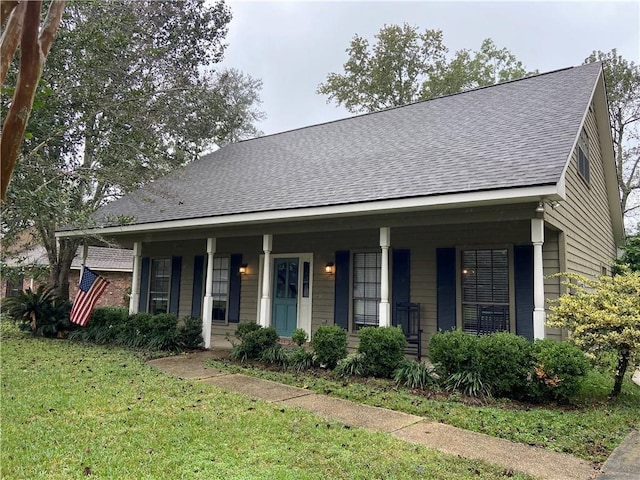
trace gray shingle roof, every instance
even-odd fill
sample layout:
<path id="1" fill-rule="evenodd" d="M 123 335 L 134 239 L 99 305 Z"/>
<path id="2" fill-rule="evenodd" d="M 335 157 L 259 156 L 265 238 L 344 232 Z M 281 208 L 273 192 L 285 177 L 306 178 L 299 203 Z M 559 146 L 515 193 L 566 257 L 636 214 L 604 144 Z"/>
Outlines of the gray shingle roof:
<path id="1" fill-rule="evenodd" d="M 602 66 L 596 63 L 566 69 L 396 108 L 231 144 L 206 156 L 134 193 L 103 207 L 99 216 L 135 216 L 134 224 L 275 210 L 332 205 L 517 187 L 557 184 L 570 153 Z"/>
<path id="2" fill-rule="evenodd" d="M 92 246 L 88 246 L 86 265 L 90 268 L 97 271 L 126 271 L 131 272 L 133 269 L 133 251 L 128 249 Z M 49 261 L 45 248 L 41 245 L 36 245 L 4 259 L 9 266 L 22 266 L 37 265 L 44 266 L 49 265 Z M 82 247 L 79 247 L 72 262 L 72 269 L 80 269 L 82 262 Z"/>

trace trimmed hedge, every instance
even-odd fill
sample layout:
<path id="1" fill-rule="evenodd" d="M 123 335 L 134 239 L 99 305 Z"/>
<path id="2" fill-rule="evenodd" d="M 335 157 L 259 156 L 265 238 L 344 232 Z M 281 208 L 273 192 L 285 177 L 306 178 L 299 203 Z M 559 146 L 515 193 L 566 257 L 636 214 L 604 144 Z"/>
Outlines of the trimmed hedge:
<path id="1" fill-rule="evenodd" d="M 452 387 L 466 392 L 483 391 L 482 395 L 520 399 L 568 401 L 579 391 L 584 376 L 588 372 L 590 365 L 583 352 L 571 344 L 549 340 L 537 340 L 533 343 L 520 336 L 502 332 L 479 337 L 465 334 L 461 330 L 435 334 L 430 341 L 429 358 L 436 366 L 445 386 Z"/>
<path id="2" fill-rule="evenodd" d="M 364 367 L 366 375 L 385 378 L 391 378 L 395 370 L 398 368 L 405 358 L 404 351 L 407 345 L 407 340 L 400 327 L 363 327 L 359 332 L 359 339 L 358 352 L 364 356 Z"/>
<path id="3" fill-rule="evenodd" d="M 317 329 L 312 338 L 311 345 L 318 363 L 331 369 L 335 368 L 338 362 L 347 356 L 347 332 L 342 327 L 334 325 L 335 326 L 321 326 Z"/>
<path id="4" fill-rule="evenodd" d="M 176 351 L 199 348 L 202 343 L 202 323 L 200 319 L 186 318 L 180 323 L 176 314 L 166 314 L 152 315 L 148 313 L 138 313 L 130 316 L 125 308 L 111 307 L 102 307 L 94 309 L 86 326 L 70 332 L 69 338 L 101 344 L 114 344 L 151 350 Z"/>
<path id="5" fill-rule="evenodd" d="M 580 389 L 585 376 L 591 368 L 590 362 L 581 350 L 573 344 L 546 339 L 534 341 L 532 351 L 534 362 L 531 390 L 533 397 L 539 400 L 554 400 L 565 402 L 577 394 Z"/>
<path id="6" fill-rule="evenodd" d="M 252 360 L 261 359 L 263 355 L 266 351 L 273 350 L 270 356 L 274 358 L 277 353 L 274 349 L 280 346 L 277 344 L 279 337 L 274 327 L 268 327 L 264 328 L 257 324 L 249 322 L 238 324 L 235 334 L 242 342 L 233 346 L 231 357 L 240 360 Z"/>
<path id="7" fill-rule="evenodd" d="M 521 336 L 500 332 L 478 337 L 476 343 L 475 368 L 483 382 L 490 387 L 492 395 L 498 397 L 522 398 L 527 395 L 532 362 L 531 349 L 531 342 Z"/>

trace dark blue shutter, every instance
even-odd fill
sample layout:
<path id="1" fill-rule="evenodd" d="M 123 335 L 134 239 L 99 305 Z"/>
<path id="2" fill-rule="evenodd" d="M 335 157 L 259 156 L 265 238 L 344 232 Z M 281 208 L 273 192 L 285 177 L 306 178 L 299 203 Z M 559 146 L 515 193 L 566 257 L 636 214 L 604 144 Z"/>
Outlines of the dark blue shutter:
<path id="1" fill-rule="evenodd" d="M 406 249 L 394 249 L 392 252 L 392 291 L 393 299 L 392 312 L 393 326 L 397 325 L 396 310 L 395 306 L 399 303 L 406 303 L 410 302 L 410 250 Z"/>
<path id="2" fill-rule="evenodd" d="M 534 300 L 533 245 L 524 245 L 522 246 L 514 246 L 514 266 L 515 290 L 516 334 L 520 335 L 530 340 L 533 340 L 533 320 Z"/>
<path id="3" fill-rule="evenodd" d="M 242 263 L 242 254 L 232 254 L 230 257 L 230 272 L 229 279 L 230 277 L 229 289 L 228 322 L 233 323 L 238 323 L 240 319 L 240 303 L 241 277 L 239 271 L 239 269 Z"/>
<path id="4" fill-rule="evenodd" d="M 454 330 L 456 326 L 456 248 L 437 248 L 436 253 L 437 301 L 437 329 L 440 331 Z"/>
<path id="5" fill-rule="evenodd" d="M 148 312 L 148 295 L 149 291 L 150 269 L 150 257 L 145 257 L 141 259 L 140 284 L 140 294 L 138 312 Z"/>
<path id="6" fill-rule="evenodd" d="M 349 293 L 350 289 L 350 276 L 349 272 L 350 256 L 350 251 L 335 251 L 335 285 L 334 308 L 334 324 L 348 330 L 350 297 Z"/>
<path id="7" fill-rule="evenodd" d="M 204 265 L 204 256 L 194 256 L 194 264 L 193 285 L 192 300 L 191 315 L 193 318 L 197 318 L 201 317 L 202 313 L 203 289 Z"/>
<path id="8" fill-rule="evenodd" d="M 178 314 L 180 291 L 181 271 L 182 258 L 178 256 L 172 258 L 171 275 L 170 292 L 170 298 L 169 313 Z"/>

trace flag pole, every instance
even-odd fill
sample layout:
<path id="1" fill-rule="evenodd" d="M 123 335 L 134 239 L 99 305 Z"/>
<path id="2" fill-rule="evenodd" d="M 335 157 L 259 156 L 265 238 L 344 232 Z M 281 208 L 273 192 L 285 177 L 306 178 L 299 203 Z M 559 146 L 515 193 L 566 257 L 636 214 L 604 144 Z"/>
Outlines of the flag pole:
<path id="1" fill-rule="evenodd" d="M 88 254 L 88 246 L 85 239 L 84 241 L 83 239 L 82 248 L 81 265 L 79 279 L 78 283 L 79 285 L 82 280 L 82 279 L 84 272 L 85 267 Z"/>

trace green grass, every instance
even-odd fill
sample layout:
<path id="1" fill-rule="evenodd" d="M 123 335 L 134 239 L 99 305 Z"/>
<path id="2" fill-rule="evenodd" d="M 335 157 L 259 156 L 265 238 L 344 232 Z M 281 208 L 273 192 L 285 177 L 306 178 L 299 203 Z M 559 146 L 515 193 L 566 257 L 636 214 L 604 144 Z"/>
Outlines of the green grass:
<path id="1" fill-rule="evenodd" d="M 226 392 L 202 382 L 181 380 L 156 371 L 146 365 L 141 355 L 122 349 L 88 345 L 62 340 L 39 339 L 10 331 L 3 324 L 1 351 L 2 439 L 0 457 L 1 477 L 5 479 L 72 479 L 91 478 L 137 479 L 190 478 L 217 479 L 373 479 L 377 478 L 400 479 L 499 479 L 508 474 L 501 468 L 444 454 L 397 440 L 387 435 L 343 426 L 298 409 L 253 400 L 241 395 Z M 531 477 L 517 474 L 513 478 L 526 479 Z"/>
<path id="2" fill-rule="evenodd" d="M 482 405 L 470 405 L 457 396 L 435 395 L 417 395 L 408 389 L 386 380 L 369 379 L 364 382 L 346 381 L 311 372 L 278 372 L 265 369 L 258 365 L 240 365 L 226 361 L 213 361 L 212 365 L 218 368 L 263 378 L 370 405 L 388 408 L 425 417 L 431 420 L 490 435 L 573 455 L 598 463 L 604 462 L 613 450 L 632 430 L 640 428 L 640 388 L 629 380 L 625 382 L 622 395 L 612 400 L 606 398 L 614 383 L 611 377 L 595 371 L 588 377 L 580 397 L 572 406 L 538 406 L 503 400 L 494 400 Z"/>

